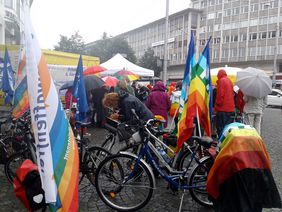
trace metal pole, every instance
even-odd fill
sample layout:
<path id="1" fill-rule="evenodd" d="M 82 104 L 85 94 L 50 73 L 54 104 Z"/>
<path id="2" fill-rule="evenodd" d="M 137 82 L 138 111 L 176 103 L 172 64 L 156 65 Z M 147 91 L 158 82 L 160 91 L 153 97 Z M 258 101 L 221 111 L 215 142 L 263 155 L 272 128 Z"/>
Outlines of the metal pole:
<path id="1" fill-rule="evenodd" d="M 277 54 L 279 42 L 279 34 L 280 34 L 279 30 L 280 26 L 279 28 L 280 19 L 279 21 L 279 16 L 277 17 L 276 30 L 276 35 L 275 39 L 274 54 L 273 69 L 272 80 L 273 88 L 277 87 L 276 86 L 276 81 L 277 65 Z M 280 0 L 278 2 L 278 16 L 280 13 Z"/>
<path id="2" fill-rule="evenodd" d="M 273 68 L 272 81 L 273 88 L 277 87 L 276 86 L 276 81 L 277 65 L 277 56 L 278 44 L 279 28 L 279 24 L 277 24 L 276 29 L 276 36 L 275 40 L 274 53 Z"/>
<path id="3" fill-rule="evenodd" d="M 165 28 L 164 49 L 164 58 L 163 75 L 163 81 L 166 86 L 167 80 L 167 61 L 168 63 L 167 59 L 168 55 L 167 56 L 168 45 L 168 41 L 167 43 L 168 37 L 168 27 L 169 11 L 169 0 L 166 0 L 166 13 Z"/>

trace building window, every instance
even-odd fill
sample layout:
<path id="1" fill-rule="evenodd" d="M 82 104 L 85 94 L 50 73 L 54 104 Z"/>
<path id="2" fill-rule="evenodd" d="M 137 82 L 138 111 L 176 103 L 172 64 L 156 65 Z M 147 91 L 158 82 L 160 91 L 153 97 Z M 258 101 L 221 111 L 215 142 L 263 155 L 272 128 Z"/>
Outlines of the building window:
<path id="1" fill-rule="evenodd" d="M 261 32 L 261 39 L 266 39 L 267 37 L 267 32 Z"/>
<path id="2" fill-rule="evenodd" d="M 204 46 L 205 44 L 205 39 L 201 39 L 200 41 L 200 45 Z"/>
<path id="3" fill-rule="evenodd" d="M 214 59 L 218 59 L 219 55 L 219 51 L 218 50 L 214 50 L 213 53 L 213 57 Z"/>
<path id="4" fill-rule="evenodd" d="M 230 16 L 232 11 L 230 10 L 232 9 L 228 9 L 224 11 L 224 16 Z"/>
<path id="5" fill-rule="evenodd" d="M 246 49 L 244 48 L 239 48 L 239 56 L 241 57 L 245 57 Z"/>
<path id="6" fill-rule="evenodd" d="M 207 16 L 208 21 L 210 19 L 214 19 L 216 16 L 216 14 L 214 13 L 209 13 Z"/>
<path id="7" fill-rule="evenodd" d="M 251 19 L 250 22 L 250 26 L 257 26 L 258 24 L 258 19 Z"/>
<path id="8" fill-rule="evenodd" d="M 251 4 L 250 11 L 253 12 L 260 10 L 259 9 L 259 4 Z"/>
<path id="9" fill-rule="evenodd" d="M 262 17 L 260 18 L 259 19 L 259 24 L 262 25 L 269 23 L 268 22 L 268 17 Z"/>
<path id="10" fill-rule="evenodd" d="M 251 47 L 250 49 L 249 47 L 249 56 L 255 56 L 256 54 L 256 48 L 255 47 Z"/>
<path id="11" fill-rule="evenodd" d="M 222 53 L 222 58 L 228 58 L 229 53 L 229 49 L 224 49 Z"/>
<path id="12" fill-rule="evenodd" d="M 243 6 L 241 6 L 240 12 L 243 13 L 248 13 L 249 9 L 249 6 L 247 5 Z"/>
<path id="13" fill-rule="evenodd" d="M 232 35 L 231 38 L 231 42 L 238 42 L 238 35 Z"/>
<path id="14" fill-rule="evenodd" d="M 216 12 L 216 18 L 221 18 L 222 16 L 222 12 Z"/>
<path id="15" fill-rule="evenodd" d="M 245 34 L 241 34 L 240 37 L 240 41 L 246 41 L 247 39 L 247 35 Z"/>
<path id="16" fill-rule="evenodd" d="M 237 57 L 237 49 L 231 49 L 231 57 Z"/>
<path id="17" fill-rule="evenodd" d="M 239 13 L 240 8 L 238 7 L 234 8 L 232 10 L 232 15 L 238 15 Z"/>
<path id="18" fill-rule="evenodd" d="M 268 38 L 275 38 L 276 36 L 276 31 L 270 31 L 268 34 Z"/>
<path id="19" fill-rule="evenodd" d="M 267 55 L 274 55 L 274 46 L 268 46 L 267 49 Z"/>
<path id="20" fill-rule="evenodd" d="M 220 37 L 216 37 L 218 38 L 214 38 L 213 41 L 214 44 L 219 44 L 220 42 Z"/>
<path id="21" fill-rule="evenodd" d="M 249 40 L 256 40 L 257 38 L 257 33 L 251 33 L 249 36 Z"/>

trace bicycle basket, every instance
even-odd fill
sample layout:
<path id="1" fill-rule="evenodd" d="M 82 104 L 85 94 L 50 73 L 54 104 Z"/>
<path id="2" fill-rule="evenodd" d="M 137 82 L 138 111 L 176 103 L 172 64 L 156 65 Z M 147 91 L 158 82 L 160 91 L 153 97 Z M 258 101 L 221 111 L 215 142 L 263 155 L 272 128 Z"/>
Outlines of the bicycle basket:
<path id="1" fill-rule="evenodd" d="M 119 141 L 122 141 L 127 140 L 131 137 L 134 132 L 134 131 L 131 126 L 127 125 L 123 123 L 120 123 L 117 127 L 117 132 L 119 137 Z"/>

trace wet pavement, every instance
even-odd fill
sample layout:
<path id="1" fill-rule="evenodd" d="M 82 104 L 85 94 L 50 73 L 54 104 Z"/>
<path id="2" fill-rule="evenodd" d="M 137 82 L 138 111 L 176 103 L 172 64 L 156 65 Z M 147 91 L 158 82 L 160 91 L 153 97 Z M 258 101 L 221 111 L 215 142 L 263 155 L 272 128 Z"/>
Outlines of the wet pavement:
<path id="1" fill-rule="evenodd" d="M 282 162 L 281 158 L 282 150 L 282 110 L 278 109 L 267 108 L 263 117 L 262 130 L 262 136 L 264 140 L 272 162 L 272 171 L 281 197 L 282 195 Z M 182 193 L 174 194 L 171 190 L 167 190 L 167 184 L 161 179 L 157 178 L 156 181 L 157 187 L 150 202 L 143 209 L 139 210 L 143 212 L 178 211 L 179 206 Z M 80 211 L 104 211 L 102 212 L 114 211 L 106 206 L 99 198 L 93 185 L 90 185 L 86 178 L 80 187 L 79 195 L 80 197 Z M 12 186 L 7 181 L 3 172 L 3 166 L 0 164 L 0 212 L 5 211 L 17 212 L 26 211 L 14 195 Z M 188 191 L 185 195 L 182 211 L 213 211 L 203 207 L 193 201 Z M 100 145 L 105 137 L 105 130 L 97 128 L 98 129 L 91 129 L 93 139 L 91 145 Z M 263 211 L 282 211 L 279 209 L 267 209 Z"/>

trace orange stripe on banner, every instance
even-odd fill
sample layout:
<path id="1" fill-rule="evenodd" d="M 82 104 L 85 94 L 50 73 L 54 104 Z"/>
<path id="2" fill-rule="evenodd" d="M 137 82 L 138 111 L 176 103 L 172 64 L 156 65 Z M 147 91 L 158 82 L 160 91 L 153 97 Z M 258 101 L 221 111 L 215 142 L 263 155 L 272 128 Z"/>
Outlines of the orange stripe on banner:
<path id="1" fill-rule="evenodd" d="M 79 198 L 75 196 L 78 195 L 77 185 L 78 181 L 79 167 L 79 162 L 78 151 L 76 143 L 72 132 L 70 132 L 70 144 L 72 148 L 70 148 L 69 157 L 64 170 L 64 174 L 62 176 L 59 188 L 59 192 L 63 208 L 63 211 L 69 211 L 71 205 L 73 204 L 72 201 L 76 201 L 74 200 Z M 77 204 L 77 208 L 78 206 L 78 202 L 76 202 Z"/>
<path id="2" fill-rule="evenodd" d="M 177 146 L 177 150 L 178 152 L 181 148 L 184 142 L 186 142 L 192 135 L 194 126 L 193 125 L 194 115 L 195 117 L 196 111 L 196 105 L 193 105 L 193 106 L 187 109 L 186 111 L 187 115 L 184 117 L 183 118 L 179 124 L 178 135 Z"/>
<path id="3" fill-rule="evenodd" d="M 208 176 L 207 186 L 207 190 L 209 194 L 210 195 L 216 199 L 219 197 L 220 193 L 220 186 L 227 180 L 235 174 L 240 171 L 246 169 L 263 169 L 270 170 L 270 165 L 266 158 L 264 153 L 260 151 L 245 151 L 241 152 L 238 152 L 231 157 L 227 158 L 224 158 L 224 160 L 221 164 L 220 167 L 214 168 L 213 166 Z"/>
<path id="4" fill-rule="evenodd" d="M 79 208 L 78 201 L 79 203 L 78 190 L 78 185 L 79 181 L 78 183 L 79 180 L 77 176 L 77 182 L 75 182 L 76 186 L 74 189 L 75 195 L 73 195 L 73 200 L 72 198 L 71 204 L 69 210 L 70 211 L 74 211 L 74 212 L 78 211 L 78 206 Z"/>
<path id="5" fill-rule="evenodd" d="M 44 100 L 46 99 L 51 85 L 51 78 L 50 74 L 48 70 L 47 64 L 43 55 L 42 54 L 38 65 L 38 66 L 40 78 L 41 83 L 43 92 Z"/>
<path id="6" fill-rule="evenodd" d="M 196 92 L 191 93 L 188 98 L 188 107 L 189 107 L 195 104 L 199 106 L 201 109 L 205 103 L 204 104 L 204 100 L 199 92 L 195 91 Z"/>
<path id="7" fill-rule="evenodd" d="M 232 139 L 219 153 L 209 173 L 208 178 L 208 190 L 213 197 L 217 198 L 219 194 L 219 186 L 235 173 L 243 169 L 248 168 L 254 168 L 267 169 L 271 170 L 271 167 L 268 153 L 267 152 L 262 140 L 260 138 L 253 136 L 237 136 Z"/>

